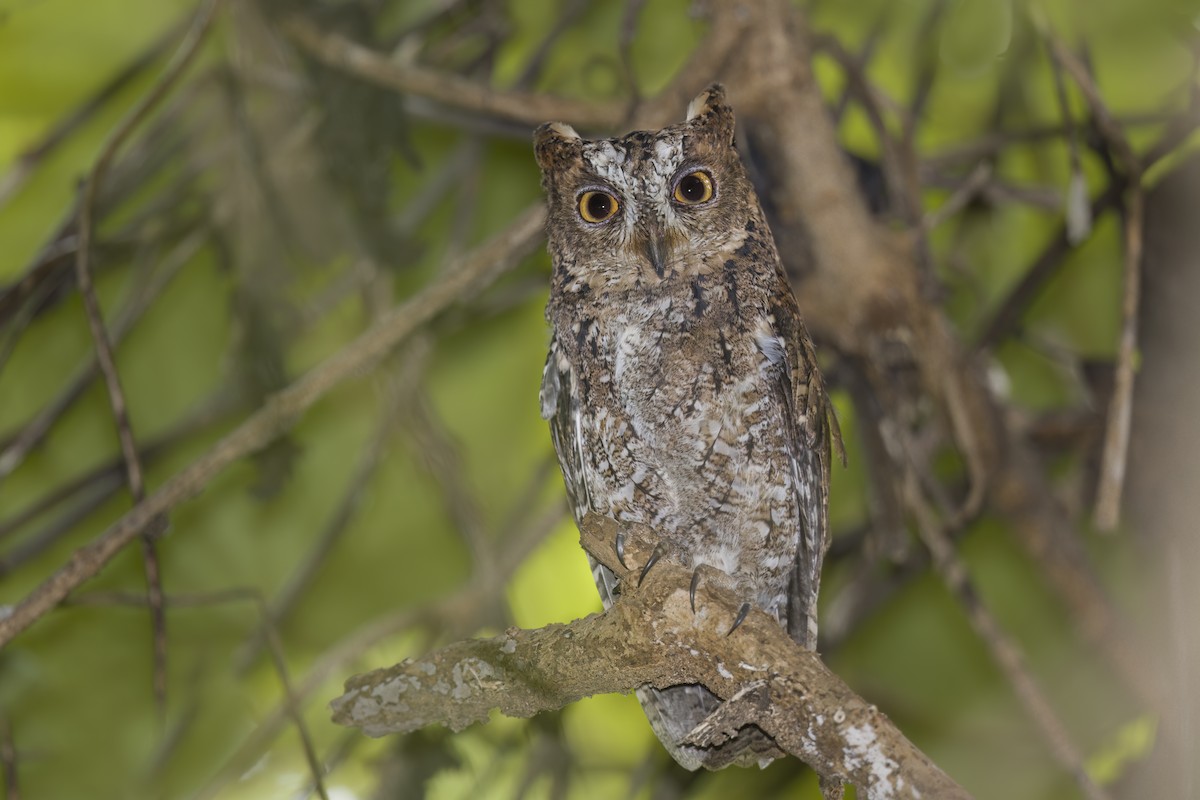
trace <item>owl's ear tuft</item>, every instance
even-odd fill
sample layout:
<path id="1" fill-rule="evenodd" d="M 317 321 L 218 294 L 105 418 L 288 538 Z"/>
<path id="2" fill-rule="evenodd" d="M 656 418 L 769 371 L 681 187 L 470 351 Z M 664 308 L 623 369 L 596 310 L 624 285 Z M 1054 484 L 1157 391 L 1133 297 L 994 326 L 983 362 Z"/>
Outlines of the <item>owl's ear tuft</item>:
<path id="1" fill-rule="evenodd" d="M 536 161 L 544 172 L 555 166 L 560 168 L 567 162 L 579 160 L 582 156 L 582 140 L 578 133 L 569 125 L 559 122 L 549 122 L 541 125 L 535 130 L 533 138 Z"/>
<path id="2" fill-rule="evenodd" d="M 732 144 L 734 137 L 735 120 L 732 108 L 725 102 L 725 90 L 721 83 L 712 83 L 692 100 L 687 109 L 687 121 L 697 127 L 711 131 L 724 144 Z"/>

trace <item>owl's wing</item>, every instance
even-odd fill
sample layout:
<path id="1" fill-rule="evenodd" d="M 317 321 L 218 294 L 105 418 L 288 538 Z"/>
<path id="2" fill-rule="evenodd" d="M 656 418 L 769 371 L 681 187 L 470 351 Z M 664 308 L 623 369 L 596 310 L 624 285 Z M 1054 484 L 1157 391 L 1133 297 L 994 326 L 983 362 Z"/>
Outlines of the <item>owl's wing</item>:
<path id="1" fill-rule="evenodd" d="M 817 601 L 823 559 L 829 543 L 828 522 L 828 493 L 831 447 L 831 426 L 827 399 L 816 361 L 815 351 L 797 313 L 786 305 L 775 312 L 775 333 L 781 346 L 773 353 L 771 346 L 760 345 L 770 364 L 773 387 L 779 401 L 792 462 L 793 482 L 798 508 L 799 535 L 794 569 L 789 588 L 786 628 L 792 638 L 810 649 L 815 649 L 817 640 Z"/>
<path id="2" fill-rule="evenodd" d="M 571 366 L 555 337 L 551 341 L 542 379 L 540 394 L 541 417 L 549 422 L 552 439 L 559 461 L 573 515 L 578 522 L 590 508 L 590 499 L 584 472 L 584 457 L 582 451 L 581 411 L 579 393 L 572 384 L 575 380 Z"/>
<path id="3" fill-rule="evenodd" d="M 592 510 L 590 493 L 586 477 L 581 399 L 575 372 L 557 340 L 553 336 L 544 370 L 540 393 L 541 416 L 549 422 L 552 439 L 563 476 L 572 513 L 577 525 Z M 612 572 L 588 555 L 593 575 L 605 609 L 611 605 L 616 593 L 616 579 Z"/>

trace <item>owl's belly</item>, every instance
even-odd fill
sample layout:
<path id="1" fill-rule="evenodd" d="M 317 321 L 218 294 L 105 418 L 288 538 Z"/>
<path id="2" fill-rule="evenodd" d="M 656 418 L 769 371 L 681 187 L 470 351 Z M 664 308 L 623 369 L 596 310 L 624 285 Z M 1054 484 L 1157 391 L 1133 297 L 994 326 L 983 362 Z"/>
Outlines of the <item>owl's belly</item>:
<path id="1" fill-rule="evenodd" d="M 796 472 L 779 404 L 757 351 L 738 352 L 727 358 L 716 347 L 717 359 L 682 357 L 681 348 L 704 349 L 694 335 L 683 341 L 657 331 L 650 342 L 632 325 L 619 336 L 609 376 L 607 408 L 599 411 L 600 451 L 611 454 L 605 489 L 592 495 L 598 501 L 608 500 L 607 512 L 617 518 L 649 524 L 688 565 L 710 564 L 732 576 L 760 606 L 775 612 L 784 601 L 799 537 L 799 509 L 795 489 Z"/>

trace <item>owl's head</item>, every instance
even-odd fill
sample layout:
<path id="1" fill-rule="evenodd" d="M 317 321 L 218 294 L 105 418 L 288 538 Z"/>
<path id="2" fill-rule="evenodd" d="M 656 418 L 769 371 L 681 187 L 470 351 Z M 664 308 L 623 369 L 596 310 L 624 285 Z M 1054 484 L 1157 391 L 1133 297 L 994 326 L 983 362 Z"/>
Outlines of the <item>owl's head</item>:
<path id="1" fill-rule="evenodd" d="M 697 255 L 719 253 L 744 235 L 745 221 L 757 212 L 758 204 L 734 146 L 734 116 L 720 84 L 713 84 L 689 104 L 686 121 L 655 131 L 638 131 L 615 139 L 585 140 L 564 123 L 545 123 L 534 132 L 535 151 L 548 201 L 548 230 L 552 251 L 559 257 L 570 256 L 577 270 L 590 272 L 589 282 L 599 275 L 605 284 L 625 283 L 654 275 L 661 279 L 697 263 Z"/>

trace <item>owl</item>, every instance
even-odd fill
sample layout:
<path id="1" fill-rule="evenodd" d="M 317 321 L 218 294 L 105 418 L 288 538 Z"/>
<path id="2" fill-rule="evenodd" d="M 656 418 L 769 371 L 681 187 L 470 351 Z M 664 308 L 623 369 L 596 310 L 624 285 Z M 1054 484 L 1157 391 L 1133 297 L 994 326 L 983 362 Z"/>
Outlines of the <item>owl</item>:
<path id="1" fill-rule="evenodd" d="M 552 336 L 540 391 L 541 413 L 548 421 L 575 519 L 594 513 L 647 526 L 658 537 L 656 548 L 695 570 L 704 565 L 724 572 L 745 602 L 738 623 L 752 605 L 774 616 L 795 640 L 812 650 L 816 642 L 816 605 L 822 560 L 827 546 L 827 495 L 832 421 L 815 356 L 761 207 L 734 145 L 735 120 L 718 83 L 694 98 L 682 123 L 612 139 L 584 140 L 569 125 L 548 122 L 535 130 L 534 143 L 548 205 L 547 235 L 554 270 L 546 313 Z M 682 685 L 659 690 L 647 686 L 636 692 L 655 733 L 676 761 L 689 770 L 768 762 L 775 749 L 762 731 L 750 725 L 718 748 L 699 748 L 682 742 L 722 701 L 700 685 Z M 593 575 L 606 608 L 619 590 L 613 572 L 593 561 Z"/>

